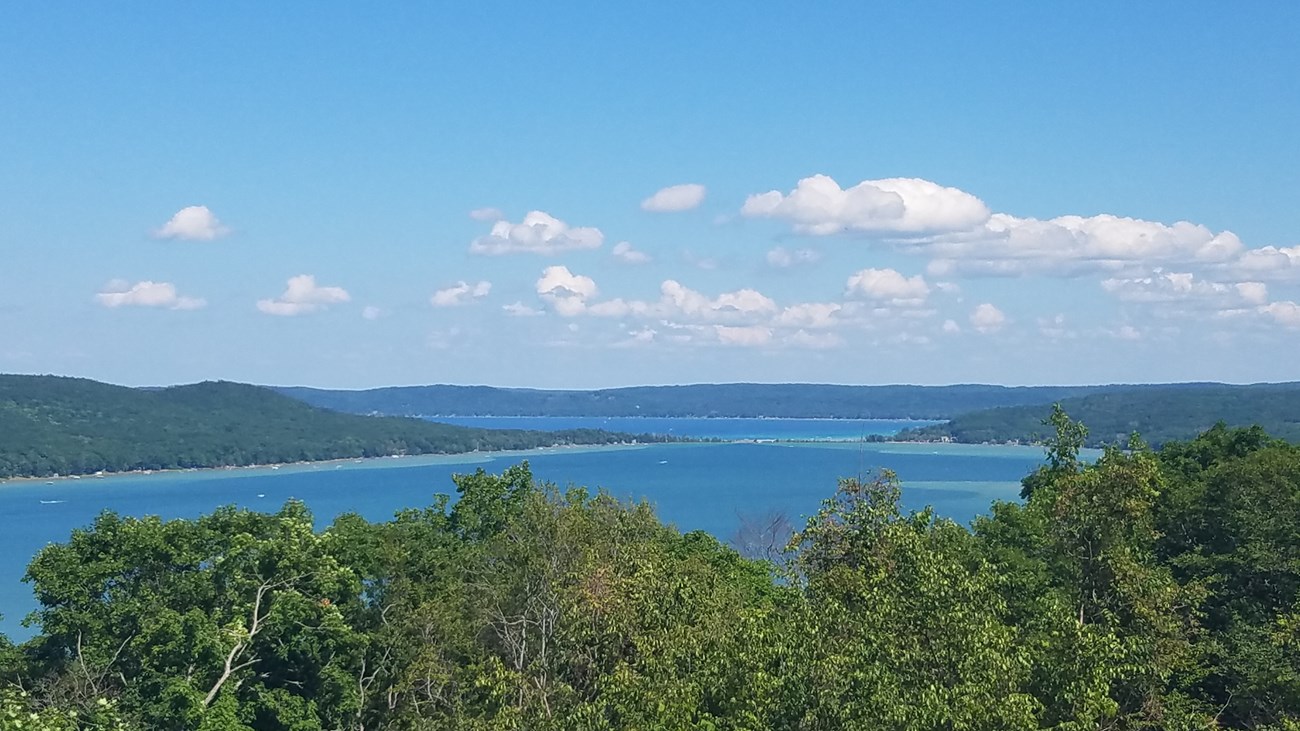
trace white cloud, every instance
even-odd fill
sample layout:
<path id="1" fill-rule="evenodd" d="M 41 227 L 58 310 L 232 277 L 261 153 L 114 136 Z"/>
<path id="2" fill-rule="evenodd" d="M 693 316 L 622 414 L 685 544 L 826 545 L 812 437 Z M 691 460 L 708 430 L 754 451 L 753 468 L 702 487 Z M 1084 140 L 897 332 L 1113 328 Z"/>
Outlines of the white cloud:
<path id="1" fill-rule="evenodd" d="M 504 312 L 512 316 L 520 317 L 541 316 L 545 312 L 529 306 L 518 301 L 514 303 L 501 306 Z"/>
<path id="2" fill-rule="evenodd" d="M 173 239 L 210 241 L 225 235 L 230 232 L 206 206 L 188 206 L 178 211 L 161 227 L 154 232 L 156 237 Z"/>
<path id="3" fill-rule="evenodd" d="M 970 324 L 980 333 L 991 333 L 1000 330 L 1007 321 L 1006 315 L 991 303 L 983 303 L 974 308 L 969 317 Z"/>
<path id="4" fill-rule="evenodd" d="M 705 186 L 698 184 L 681 184 L 663 188 L 641 202 L 641 208 L 646 211 L 657 212 L 673 212 L 689 210 L 698 207 L 707 195 Z"/>
<path id="5" fill-rule="evenodd" d="M 1237 259 L 1227 264 L 1225 268 L 1230 272 L 1244 278 L 1254 277 L 1274 279 L 1293 278 L 1300 275 L 1300 245 L 1284 248 L 1269 246 L 1243 251 Z"/>
<path id="6" fill-rule="evenodd" d="M 1142 339 L 1143 335 L 1141 331 L 1130 325 L 1126 324 L 1111 333 L 1115 338 L 1130 341 L 1136 341 Z"/>
<path id="7" fill-rule="evenodd" d="M 597 285 L 590 277 L 572 274 L 566 266 L 556 266 L 546 267 L 536 284 L 536 293 L 544 300 L 559 314 L 566 317 L 581 315 L 586 309 L 587 300 L 595 298 L 599 292 Z"/>
<path id="8" fill-rule="evenodd" d="M 951 334 L 958 333 L 961 331 L 960 326 L 952 319 L 946 319 L 941 326 L 942 332 Z"/>
<path id="9" fill-rule="evenodd" d="M 311 313 L 324 309 L 329 305 L 351 301 L 351 297 L 347 291 L 339 287 L 329 286 L 318 286 L 313 275 L 302 274 L 288 279 L 286 291 L 277 298 L 259 300 L 256 304 L 258 309 L 264 313 L 279 316 L 293 316 Z"/>
<path id="10" fill-rule="evenodd" d="M 604 237 L 601 231 L 595 228 L 572 227 L 542 211 L 530 211 L 521 223 L 515 224 L 503 220 L 495 222 L 490 233 L 474 240 L 469 249 L 471 253 L 487 255 L 499 255 L 526 252 L 548 255 L 573 250 L 595 249 L 602 245 Z"/>
<path id="11" fill-rule="evenodd" d="M 773 333 L 770 328 L 756 325 L 748 326 L 736 326 L 714 325 L 714 331 L 720 343 L 727 345 L 750 347 L 766 345 L 771 342 Z"/>
<path id="12" fill-rule="evenodd" d="M 799 181 L 795 189 L 785 195 L 775 190 L 748 197 L 740 213 L 746 216 L 776 218 L 789 221 L 796 232 L 814 235 L 846 233 L 916 235 L 969 230 L 985 222 L 991 214 L 984 203 L 969 193 L 918 178 L 896 178 L 864 181 L 844 190 L 836 181 L 826 175 L 816 175 Z"/>
<path id="13" fill-rule="evenodd" d="M 783 247 L 779 246 L 767 251 L 766 260 L 769 266 L 782 269 L 790 268 L 798 265 L 816 263 L 821 257 L 819 253 L 811 249 L 799 249 L 791 251 Z"/>
<path id="14" fill-rule="evenodd" d="M 500 209 L 493 207 L 483 207 L 471 210 L 468 215 L 473 220 L 485 222 L 495 222 L 505 220 L 505 215 Z"/>
<path id="15" fill-rule="evenodd" d="M 621 241 L 614 245 L 611 251 L 612 255 L 621 262 L 629 264 L 642 264 L 647 263 L 651 260 L 650 256 L 643 252 L 636 250 L 628 241 Z"/>
<path id="16" fill-rule="evenodd" d="M 1249 304 L 1262 305 L 1266 303 L 1268 299 L 1268 292 L 1267 287 L 1264 283 L 1258 282 L 1238 282 L 1234 286 L 1242 300 Z"/>
<path id="17" fill-rule="evenodd" d="M 1259 307 L 1261 313 L 1270 317 L 1277 323 L 1287 327 L 1300 328 L 1300 305 L 1292 301 L 1278 301 Z"/>
<path id="18" fill-rule="evenodd" d="M 842 305 L 835 303 L 800 303 L 785 307 L 775 319 L 774 323 L 782 327 L 823 329 L 833 327 L 839 324 L 836 317 L 843 309 Z"/>
<path id="19" fill-rule="evenodd" d="M 361 315 L 365 320 L 377 320 L 385 314 L 383 310 L 379 307 L 370 305 L 363 308 Z"/>
<path id="20" fill-rule="evenodd" d="M 1101 287 L 1122 301 L 1142 303 L 1172 303 L 1176 302 L 1193 303 L 1198 301 L 1208 307 L 1224 307 L 1239 303 L 1258 305 L 1265 303 L 1268 297 L 1267 285 L 1260 282 L 1242 282 L 1230 284 L 1203 280 L 1188 272 L 1163 272 L 1158 270 L 1150 276 L 1133 278 L 1109 278 L 1101 281 Z"/>
<path id="21" fill-rule="evenodd" d="M 600 317 L 622 317 L 632 314 L 647 314 L 650 308 L 646 303 L 638 301 L 626 301 L 620 298 L 616 298 L 611 300 L 595 303 L 588 306 L 587 312 L 592 315 Z"/>
<path id="22" fill-rule="evenodd" d="M 491 290 L 491 283 L 487 281 L 480 281 L 472 285 L 462 280 L 450 287 L 438 290 L 431 296 L 430 301 L 434 307 L 448 307 L 462 305 L 474 299 L 480 299 L 488 295 Z"/>
<path id="23" fill-rule="evenodd" d="M 714 299 L 687 287 L 674 280 L 666 280 L 661 285 L 661 305 L 667 314 L 684 316 L 691 319 L 710 321 L 754 320 L 774 314 L 778 308 L 774 301 L 757 291 L 748 288 L 721 294 Z"/>
<path id="24" fill-rule="evenodd" d="M 1171 225 L 1105 214 L 1091 217 L 1067 216 L 1046 220 L 1020 218 L 1000 213 L 992 216 L 986 224 L 968 231 L 937 236 L 907 244 L 912 250 L 935 257 L 926 271 L 935 277 L 956 274 L 995 276 L 1017 276 L 1036 273 L 1063 276 L 1070 276 L 1092 271 L 1121 271 L 1139 265 L 1157 265 L 1163 263 L 1194 263 L 1210 264 L 1229 261 L 1243 249 L 1240 239 L 1230 232 L 1214 233 L 1205 227 L 1183 221 Z"/>
<path id="25" fill-rule="evenodd" d="M 627 338 L 614 344 L 615 347 L 630 347 L 648 345 L 655 342 L 658 334 L 656 330 L 647 327 L 636 330 L 630 331 Z"/>
<path id="26" fill-rule="evenodd" d="M 96 300 L 105 307 L 114 308 L 126 306 L 156 307 L 177 310 L 190 310 L 202 308 L 206 305 L 206 301 L 200 298 L 187 297 L 179 295 L 174 284 L 164 282 L 142 281 L 132 284 L 123 280 L 113 280 L 107 284 L 101 292 L 95 295 Z"/>
<path id="27" fill-rule="evenodd" d="M 898 306 L 916 306 L 924 303 L 931 290 L 920 274 L 909 278 L 892 269 L 880 269 L 868 268 L 855 273 L 848 278 L 846 285 L 847 294 L 866 298 Z"/>

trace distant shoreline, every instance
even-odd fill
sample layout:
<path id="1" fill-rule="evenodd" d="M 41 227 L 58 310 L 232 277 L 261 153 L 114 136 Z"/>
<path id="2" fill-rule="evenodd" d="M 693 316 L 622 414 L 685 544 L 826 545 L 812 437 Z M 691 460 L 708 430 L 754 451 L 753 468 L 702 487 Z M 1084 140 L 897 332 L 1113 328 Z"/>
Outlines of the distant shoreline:
<path id="1" fill-rule="evenodd" d="M 500 418 L 505 419 L 631 419 L 696 420 L 737 420 L 853 422 L 857 421 L 878 422 L 909 422 L 941 423 L 949 420 L 914 417 L 813 417 L 791 416 L 725 416 L 713 415 L 709 416 L 643 415 L 569 415 L 560 416 L 531 414 L 502 415 L 498 414 L 440 414 L 438 415 L 406 415 L 406 418 L 429 420 L 452 418 L 465 419 L 471 418 L 480 419 Z M 403 416 L 395 414 L 376 414 L 383 416 Z"/>
<path id="2" fill-rule="evenodd" d="M 464 463 L 471 464 L 478 461 L 474 457 L 494 458 L 503 455 L 520 455 L 524 456 L 552 451 L 589 451 L 611 449 L 633 449 L 658 444 L 680 443 L 685 444 L 703 442 L 624 442 L 600 444 L 574 444 L 552 445 L 520 450 L 475 450 L 463 452 L 385 455 L 372 457 L 357 457 L 223 466 L 117 471 L 77 475 L 29 476 L 0 478 L 0 488 L 22 484 L 63 483 L 87 480 L 92 482 L 116 478 L 164 475 L 227 473 L 254 470 L 274 470 L 282 468 L 302 468 L 335 465 L 377 463 L 385 460 L 444 459 L 468 458 Z"/>
<path id="3" fill-rule="evenodd" d="M 747 438 L 686 440 L 674 442 L 630 442 L 599 444 L 576 444 L 554 445 L 521 450 L 477 450 L 464 452 L 391 455 L 372 457 L 357 457 L 230 466 L 121 471 L 98 474 L 0 478 L 0 488 L 47 483 L 62 484 L 74 482 L 160 475 L 217 474 L 289 468 L 291 473 L 333 465 L 337 467 L 355 464 L 372 466 L 387 461 L 407 462 L 415 460 L 444 460 L 455 463 L 472 464 L 505 456 L 526 456 L 556 452 L 580 452 L 639 449 L 656 446 L 761 445 L 790 445 L 799 446 L 864 444 L 883 445 L 933 445 L 1005 447 L 1009 446 L 1036 447 L 1041 445 L 1024 443 L 968 442 L 955 441 L 842 438 Z"/>

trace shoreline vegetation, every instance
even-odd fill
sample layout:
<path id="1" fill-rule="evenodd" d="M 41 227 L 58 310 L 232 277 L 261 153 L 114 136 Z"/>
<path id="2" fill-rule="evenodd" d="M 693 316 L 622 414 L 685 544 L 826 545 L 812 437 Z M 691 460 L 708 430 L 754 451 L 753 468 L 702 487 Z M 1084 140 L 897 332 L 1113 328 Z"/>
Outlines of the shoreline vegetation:
<path id="1" fill-rule="evenodd" d="M 1168 442 L 1190 440 L 1219 423 L 1235 428 L 1259 426 L 1274 437 L 1300 443 L 1300 383 L 1246 385 L 1198 384 L 1180 388 L 1157 386 L 1064 399 L 1059 402 L 1060 407 L 1090 428 L 1084 446 L 1123 445 L 1134 432 L 1155 447 Z M 962 443 L 1043 444 L 1053 437 L 1046 423 L 1054 404 L 994 408 L 957 415 L 945 423 L 902 430 L 894 437 L 903 441 L 950 441 Z"/>
<path id="2" fill-rule="evenodd" d="M 670 442 L 636 441 L 583 444 L 557 444 L 522 449 L 486 450 L 446 453 L 398 454 L 363 457 L 350 457 L 286 462 L 198 467 L 150 469 L 84 474 L 32 476 L 14 476 L 0 478 L 0 488 L 11 485 L 54 482 L 61 483 L 65 482 L 165 475 L 218 473 L 289 468 L 293 471 L 332 465 L 368 464 L 372 465 L 391 460 L 401 461 L 434 458 L 492 458 L 517 456 L 523 458 L 552 451 L 570 450 L 627 449 L 663 443 L 679 443 L 683 444 L 710 443 L 710 440 L 679 439 Z M 464 464 L 471 464 L 479 460 L 466 459 Z"/>
<path id="3" fill-rule="evenodd" d="M 134 389 L 76 378 L 0 375 L 0 478 L 19 477 L 87 476 L 175 469 L 239 467 L 402 455 L 461 454 L 482 451 L 505 451 L 574 445 L 675 442 L 681 439 L 666 435 L 618 433 L 594 429 L 569 429 L 553 431 L 499 430 L 454 426 L 404 417 L 367 417 L 330 411 L 312 406 L 259 386 L 224 382 L 210 382 L 159 389 Z"/>
<path id="4" fill-rule="evenodd" d="M 1300 384 L 1169 384 L 1089 387 L 905 386 L 854 387 L 801 384 L 730 384 L 618 389 L 588 392 L 437 386 L 347 392 L 272 388 L 227 382 L 210 382 L 164 388 L 126 388 L 74 377 L 0 375 L 0 481 L 144 474 L 153 472 L 278 466 L 401 456 L 520 452 L 552 447 L 712 441 L 651 433 L 635 434 L 583 428 L 546 431 L 458 426 L 377 411 L 375 407 L 445 394 L 481 397 L 486 405 L 544 399 L 560 402 L 560 412 L 585 404 L 588 411 L 640 408 L 630 398 L 644 399 L 652 412 L 712 399 L 732 411 L 756 413 L 746 417 L 698 410 L 668 417 L 653 413 L 585 414 L 582 418 L 716 418 L 842 420 L 859 419 L 920 420 L 918 412 L 945 422 L 903 429 L 894 435 L 867 435 L 841 441 L 1040 445 L 1046 438 L 1043 425 L 1052 403 L 1023 404 L 1024 400 L 1074 393 L 1086 394 L 1060 400 L 1066 410 L 1095 426 L 1084 447 L 1120 444 L 1135 432 L 1154 445 L 1192 438 L 1220 421 L 1232 428 L 1258 424 L 1278 438 L 1300 442 Z M 895 405 L 910 403 L 910 415 L 886 417 L 880 407 L 865 408 L 860 400 L 869 395 Z M 838 397 L 849 399 L 825 415 L 808 415 L 808 409 Z M 950 413 L 973 403 L 996 403 L 999 399 L 1017 404 L 963 413 Z M 737 397 L 760 399 L 741 409 Z M 326 406 L 363 411 L 369 415 L 332 410 Z M 838 441 L 790 438 L 769 441 Z"/>

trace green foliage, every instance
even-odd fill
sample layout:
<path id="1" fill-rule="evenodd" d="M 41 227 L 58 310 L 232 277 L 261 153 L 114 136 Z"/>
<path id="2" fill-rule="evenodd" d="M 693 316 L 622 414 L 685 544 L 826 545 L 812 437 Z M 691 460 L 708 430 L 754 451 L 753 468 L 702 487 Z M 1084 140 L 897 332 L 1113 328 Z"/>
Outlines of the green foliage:
<path id="1" fill-rule="evenodd" d="M 1191 440 L 1220 421 L 1229 427 L 1261 426 L 1263 431 L 1293 442 L 1300 441 L 1300 383 L 1236 385 L 1217 384 L 1178 384 L 1112 387 L 1103 392 L 1058 399 L 1060 406 L 1089 427 L 1090 435 L 1086 446 L 1123 445 L 1132 433 L 1140 433 L 1151 444 L 1159 446 L 1179 440 Z M 1047 401 L 1037 405 L 1008 406 L 963 412 L 947 423 L 903 431 L 898 438 L 920 440 L 950 439 L 967 443 L 1037 442 L 1052 436 L 1043 426 L 1052 409 Z"/>
<path id="2" fill-rule="evenodd" d="M 481 471 L 453 478 L 458 494 L 376 524 L 347 514 L 319 533 L 300 503 L 266 515 L 228 508 L 192 521 L 123 518 L 109 513 L 38 555 L 27 572 L 40 602 L 38 637 L 0 655 L 0 720 L 0 728 L 387 729 L 686 729 L 1113 730 L 1222 728 L 1291 731 L 1300 709 L 1300 450 L 1250 429 L 1213 428 L 1194 440 L 1151 451 L 1137 441 L 1085 465 L 1077 456 L 1086 432 L 1059 409 L 1051 421 L 1057 433 L 1026 502 L 997 504 L 970 528 L 899 508 L 900 484 L 892 473 L 844 481 L 780 552 L 752 561 L 704 533 L 681 534 L 658 521 L 649 505 L 535 482 L 525 462 L 497 476 Z"/>
<path id="3" fill-rule="evenodd" d="M 1054 386 L 1012 387 L 988 385 L 916 386 L 905 385 L 865 386 L 814 384 L 754 384 L 741 383 L 630 387 L 587 391 L 525 389 L 443 385 L 392 387 L 358 391 L 327 390 L 297 387 L 281 387 L 277 391 L 320 407 L 356 414 L 472 416 L 566 416 L 892 418 L 945 419 L 968 412 L 997 407 L 1045 404 L 1072 397 L 1118 390 L 1121 386 Z"/>
<path id="4" fill-rule="evenodd" d="M 106 472 L 217 467 L 399 455 L 523 449 L 566 444 L 603 444 L 636 441 L 670 441 L 666 436 L 619 434 L 588 429 L 548 432 L 476 429 L 433 423 L 417 419 L 355 416 L 316 408 L 264 388 L 225 382 L 209 382 L 163 389 L 133 389 L 73 378 L 0 375 L 0 477 L 79 475 Z"/>
<path id="5" fill-rule="evenodd" d="M 0 731 L 126 731 L 132 727 L 123 721 L 114 703 L 104 698 L 99 698 L 90 708 L 83 710 L 68 709 L 41 703 L 30 694 L 16 687 L 2 687 L 0 691 Z"/>

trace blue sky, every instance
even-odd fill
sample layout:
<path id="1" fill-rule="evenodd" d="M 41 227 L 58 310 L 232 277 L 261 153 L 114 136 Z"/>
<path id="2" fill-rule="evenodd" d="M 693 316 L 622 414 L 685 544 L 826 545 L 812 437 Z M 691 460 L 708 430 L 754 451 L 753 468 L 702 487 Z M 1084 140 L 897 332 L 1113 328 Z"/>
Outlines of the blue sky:
<path id="1" fill-rule="evenodd" d="M 61 373 L 137 385 L 214 379 L 340 387 L 443 382 L 559 388 L 718 381 L 882 383 L 1059 383 L 1296 380 L 1300 314 L 1300 7 L 1294 4 L 1126 3 L 1054 4 L 712 3 L 413 4 L 239 3 L 137 6 L 61 3 L 11 4 L 0 10 L 0 372 Z"/>

